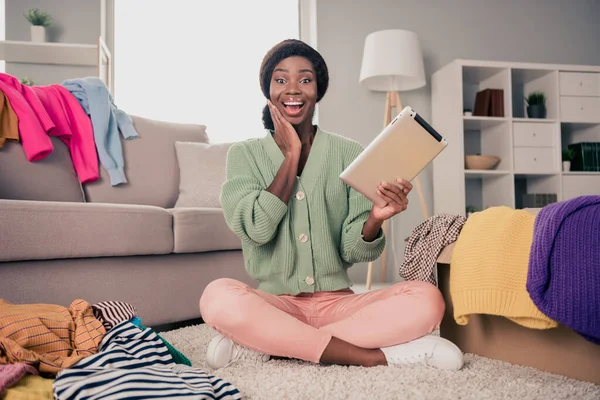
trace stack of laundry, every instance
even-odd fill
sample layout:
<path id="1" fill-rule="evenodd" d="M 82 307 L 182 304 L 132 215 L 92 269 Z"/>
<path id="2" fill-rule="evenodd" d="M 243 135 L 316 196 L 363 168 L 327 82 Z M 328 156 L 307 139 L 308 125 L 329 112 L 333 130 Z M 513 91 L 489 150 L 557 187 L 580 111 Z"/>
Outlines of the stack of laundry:
<path id="1" fill-rule="evenodd" d="M 108 301 L 91 305 L 83 299 L 77 299 L 68 307 L 50 304 L 14 304 L 0 299 L 0 398 L 13 399 L 76 399 L 91 398 L 104 399 L 119 398 L 166 398 L 185 397 L 199 399 L 238 399 L 242 396 L 232 384 L 192 366 L 188 358 L 150 328 L 143 326 L 135 308 L 128 303 Z"/>
<path id="2" fill-rule="evenodd" d="M 74 168 L 81 183 L 95 182 L 100 176 L 98 159 L 106 170 L 113 186 L 128 183 L 124 171 L 124 159 L 119 133 L 126 140 L 134 139 L 139 137 L 128 114 L 117 108 L 111 95 L 103 81 L 96 77 L 90 77 L 67 80 L 59 84 L 43 86 L 28 86 L 20 83 L 16 77 L 0 72 L 0 149 L 8 141 L 21 142 L 27 161 L 34 162 L 45 158 L 54 151 L 50 137 L 58 137 L 69 149 Z"/>

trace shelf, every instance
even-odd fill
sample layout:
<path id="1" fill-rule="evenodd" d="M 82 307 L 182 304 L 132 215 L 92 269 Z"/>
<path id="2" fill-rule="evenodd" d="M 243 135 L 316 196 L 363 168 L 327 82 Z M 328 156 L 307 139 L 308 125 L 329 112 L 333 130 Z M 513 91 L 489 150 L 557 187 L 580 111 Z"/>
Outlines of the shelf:
<path id="1" fill-rule="evenodd" d="M 38 43 L 23 41 L 0 41 L 0 59 L 7 62 L 20 63 L 63 65 L 94 66 L 98 66 L 98 46 L 93 44 L 42 43 Z"/>
<path id="2" fill-rule="evenodd" d="M 466 170 L 464 171 L 466 179 L 479 179 L 488 177 L 501 176 L 510 174 L 512 172 L 505 170 Z"/>
<path id="3" fill-rule="evenodd" d="M 467 84 L 478 84 L 483 81 L 485 81 L 496 76 L 501 73 L 507 71 L 507 69 L 503 67 L 494 67 L 465 66 L 463 69 L 463 82 Z"/>
<path id="4" fill-rule="evenodd" d="M 494 126 L 508 121 L 507 117 L 496 117 L 474 116 L 464 116 L 463 118 L 465 130 L 480 130 Z"/>
<path id="5" fill-rule="evenodd" d="M 475 110 L 476 107 L 475 103 L 478 93 L 486 89 L 498 89 L 503 91 L 503 107 L 504 113 L 501 117 L 507 117 L 511 116 L 510 111 L 510 101 L 509 97 L 510 89 L 510 70 L 506 68 L 482 67 L 462 67 L 462 74 L 463 79 L 462 84 L 462 99 L 463 109 L 470 109 Z"/>
<path id="6" fill-rule="evenodd" d="M 547 119 L 558 119 L 559 112 L 558 97 L 559 97 L 558 88 L 558 75 L 557 71 L 544 68 L 536 69 L 511 68 L 512 104 L 512 116 L 522 118 L 527 116 L 527 105 L 525 99 L 530 93 L 537 91 L 545 92 L 546 98 Z"/>
<path id="7" fill-rule="evenodd" d="M 540 177 L 549 176 L 560 175 L 560 172 L 535 172 L 517 171 L 519 172 L 514 171 L 515 177 Z"/>
<path id="8" fill-rule="evenodd" d="M 545 199 L 544 202 L 561 200 L 561 187 L 562 185 L 560 173 L 555 173 L 551 174 L 533 174 L 525 175 L 515 174 L 515 178 L 514 182 L 515 188 L 515 204 L 518 209 L 526 206 L 525 202 L 524 195 L 547 195 L 549 194 L 557 196 L 553 199 Z"/>
<path id="9" fill-rule="evenodd" d="M 581 129 L 586 128 L 591 126 L 600 125 L 600 120 L 598 121 L 573 121 L 561 120 L 561 124 L 566 127 L 569 127 L 573 129 Z"/>
<path id="10" fill-rule="evenodd" d="M 484 170 L 480 171 L 474 170 L 466 170 L 464 177 L 465 199 L 464 207 L 471 206 L 481 210 L 489 207 L 505 205 L 513 206 L 514 200 L 514 195 L 512 189 L 514 180 L 510 171 L 500 170 Z"/>
<path id="11" fill-rule="evenodd" d="M 493 68 L 531 69 L 532 70 L 554 70 L 571 71 L 594 72 L 598 72 L 598 66 L 588 65 L 562 64 L 546 64 L 523 62 L 497 61 L 472 59 L 458 58 L 449 63 L 452 65 L 456 65 L 464 67 Z"/>
<path id="12" fill-rule="evenodd" d="M 539 124 L 548 123 L 554 123 L 558 122 L 557 120 L 553 119 L 549 119 L 529 118 L 512 118 L 513 122 L 522 122 L 541 123 Z"/>
<path id="13" fill-rule="evenodd" d="M 513 84 L 518 84 L 523 85 L 529 82 L 533 81 L 538 80 L 556 72 L 550 69 L 535 69 L 525 68 L 527 69 L 519 68 L 512 68 L 512 78 Z"/>
<path id="14" fill-rule="evenodd" d="M 600 142 L 600 115 L 561 114 L 560 76 L 562 71 L 600 73 L 600 66 L 566 66 L 555 64 L 521 63 L 457 59 L 431 74 L 432 124 L 447 136 L 450 146 L 433 161 L 433 192 L 434 214 L 449 213 L 464 215 L 466 206 L 470 205 L 480 209 L 498 205 L 512 207 L 523 204 L 523 194 L 556 194 L 558 202 L 586 193 L 600 194 L 600 171 L 576 171 L 562 172 L 561 153 L 570 144 L 586 142 Z M 464 116 L 462 109 L 473 109 L 477 93 L 486 89 L 501 89 L 504 94 L 504 113 L 503 117 L 479 116 Z M 547 114 L 545 119 L 528 118 L 525 96 L 535 91 L 543 91 L 546 95 Z M 494 170 L 465 170 L 465 156 L 475 154 L 499 156 L 500 161 Z M 586 121 L 566 121 L 580 118 Z"/>
<path id="15" fill-rule="evenodd" d="M 595 176 L 593 175 L 600 176 L 600 171 L 570 171 L 568 172 L 564 172 L 561 174 L 566 175 L 572 175 L 570 176 L 579 175 L 590 175 Z"/>

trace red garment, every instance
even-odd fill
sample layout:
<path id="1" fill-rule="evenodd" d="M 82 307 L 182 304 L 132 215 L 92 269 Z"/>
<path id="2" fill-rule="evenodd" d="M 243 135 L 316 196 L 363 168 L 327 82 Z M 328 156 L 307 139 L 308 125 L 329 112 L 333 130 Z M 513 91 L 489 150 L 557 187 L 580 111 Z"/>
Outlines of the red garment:
<path id="1" fill-rule="evenodd" d="M 53 150 L 53 146 L 50 139 L 47 134 L 55 126 L 41 102 L 30 87 L 22 84 L 14 77 L 8 74 L 0 73 L 0 89 L 5 95 L 18 118 L 18 124 L 20 137 L 26 156 L 29 161 L 37 161 L 46 158 Z"/>
<path id="2" fill-rule="evenodd" d="M 69 148 L 73 165 L 81 183 L 93 182 L 99 178 L 99 167 L 91 120 L 75 97 L 65 88 L 56 84 L 45 86 L 35 86 L 31 88 L 40 100 L 56 127 L 49 132 L 51 136 L 59 137 Z"/>

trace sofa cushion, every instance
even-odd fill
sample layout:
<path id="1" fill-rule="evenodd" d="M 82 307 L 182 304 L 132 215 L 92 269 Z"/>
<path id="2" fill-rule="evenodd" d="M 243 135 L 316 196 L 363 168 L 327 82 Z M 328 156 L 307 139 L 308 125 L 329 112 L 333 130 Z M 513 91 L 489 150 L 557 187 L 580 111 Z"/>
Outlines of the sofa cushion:
<path id="1" fill-rule="evenodd" d="M 7 261 L 108 256 L 121 256 L 171 253 L 173 248 L 172 216 L 167 210 L 157 207 L 145 206 L 55 202 L 0 200 L 0 261 Z"/>
<path id="2" fill-rule="evenodd" d="M 203 252 L 225 250 L 236 250 L 241 249 L 241 241 L 229 228 L 226 224 L 222 209 L 218 208 L 174 208 L 169 210 L 173 215 L 174 249 L 174 253 L 184 253 Z"/>
<path id="3" fill-rule="evenodd" d="M 23 150 L 21 143 L 6 142 L 0 150 L 0 199 L 26 200 L 51 201 L 83 202 L 84 198 L 81 186 L 76 175 L 67 146 L 55 136 L 51 138 L 54 149 L 46 158 L 33 162 L 28 161 Z"/>
<path id="4" fill-rule="evenodd" d="M 226 159 L 231 143 L 217 144 L 186 142 L 175 142 L 176 153 L 180 172 L 179 195 L 174 207 L 222 207 L 219 199 L 221 188 L 226 178 Z"/>
<path id="5" fill-rule="evenodd" d="M 84 185 L 87 202 L 100 203 L 140 204 L 169 208 L 173 207 L 177 199 L 179 191 L 179 170 L 174 145 L 174 141 L 203 142 L 208 142 L 205 125 L 201 125 L 163 122 L 140 117 L 132 116 L 134 126 L 140 137 L 136 139 L 128 140 L 121 139 L 125 165 L 125 172 L 128 183 L 112 187 L 105 169 L 100 167 L 101 176 L 98 181 Z"/>

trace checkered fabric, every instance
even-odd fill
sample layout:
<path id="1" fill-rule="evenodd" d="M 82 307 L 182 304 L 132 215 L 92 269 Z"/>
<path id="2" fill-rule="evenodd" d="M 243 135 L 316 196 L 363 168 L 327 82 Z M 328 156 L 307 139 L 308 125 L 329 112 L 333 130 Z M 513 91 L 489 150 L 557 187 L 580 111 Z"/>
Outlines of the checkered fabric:
<path id="1" fill-rule="evenodd" d="M 438 257 L 442 249 L 446 246 L 456 241 L 466 220 L 464 216 L 449 214 L 438 214 L 429 218 L 417 226 L 413 231 L 406 245 L 404 253 L 404 260 L 399 269 L 400 276 L 405 280 L 412 280 L 425 281 L 436 284 L 436 280 L 434 274 L 434 268 Z"/>

